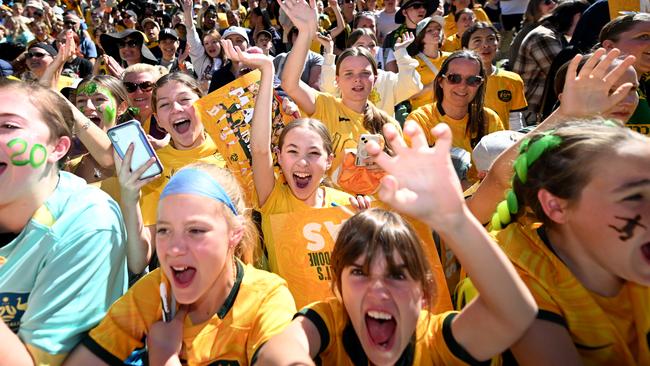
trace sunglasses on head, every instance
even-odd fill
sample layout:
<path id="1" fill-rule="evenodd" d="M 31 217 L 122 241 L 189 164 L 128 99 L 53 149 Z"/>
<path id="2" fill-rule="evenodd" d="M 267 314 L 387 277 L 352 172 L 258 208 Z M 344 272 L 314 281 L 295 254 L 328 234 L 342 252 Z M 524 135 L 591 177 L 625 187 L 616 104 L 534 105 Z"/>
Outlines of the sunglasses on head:
<path id="1" fill-rule="evenodd" d="M 130 48 L 135 48 L 140 46 L 139 42 L 135 40 L 119 40 L 117 43 L 118 48 L 124 48 L 128 46 Z"/>
<path id="2" fill-rule="evenodd" d="M 26 55 L 27 58 L 39 58 L 39 59 L 44 57 L 48 55 L 48 53 L 36 52 L 28 52 Z"/>
<path id="3" fill-rule="evenodd" d="M 138 89 L 142 90 L 144 92 L 148 92 L 152 90 L 155 84 L 149 81 L 145 81 L 140 83 L 124 82 L 123 83 L 127 91 L 127 92 L 132 93 L 136 91 Z"/>
<path id="4" fill-rule="evenodd" d="M 473 76 L 469 76 L 464 79 L 465 85 L 472 87 L 478 87 L 483 81 L 483 77 L 474 75 Z M 445 74 L 447 75 L 442 75 L 449 83 L 455 85 L 459 84 L 463 81 L 463 77 L 459 74 Z"/>

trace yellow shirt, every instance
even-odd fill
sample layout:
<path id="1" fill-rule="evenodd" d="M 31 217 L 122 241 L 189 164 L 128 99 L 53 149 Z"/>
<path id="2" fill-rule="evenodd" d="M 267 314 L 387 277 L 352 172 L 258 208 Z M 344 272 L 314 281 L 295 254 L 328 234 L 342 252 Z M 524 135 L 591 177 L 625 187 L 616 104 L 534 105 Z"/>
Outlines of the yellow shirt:
<path id="1" fill-rule="evenodd" d="M 364 118 L 363 114 L 355 112 L 343 104 L 341 99 L 325 93 L 318 93 L 315 104 L 315 112 L 309 117 L 320 120 L 328 129 L 332 140 L 335 157 L 329 172 L 333 172 L 342 164 L 344 156 L 344 149 L 356 149 L 361 134 L 370 133 L 363 125 Z M 401 132 L 401 127 L 397 121 L 391 119 L 391 123 Z"/>
<path id="2" fill-rule="evenodd" d="M 199 324 L 193 324 L 187 316 L 183 326 L 183 343 L 180 358 L 184 364 L 195 365 L 249 365 L 259 347 L 271 337 L 285 328 L 290 322 L 295 312 L 295 305 L 284 281 L 276 275 L 237 262 L 237 276 L 234 286 L 222 307 L 211 319 Z M 122 364 L 133 351 L 144 348 L 147 334 L 152 324 L 162 319 L 162 310 L 159 292 L 160 283 L 169 283 L 160 270 L 156 269 L 139 281 L 122 297 L 113 304 L 104 319 L 89 334 L 82 342 L 89 350 L 109 364 Z"/>
<path id="3" fill-rule="evenodd" d="M 461 38 L 455 33 L 445 38 L 445 40 L 443 41 L 441 49 L 444 51 L 449 52 L 454 52 L 462 49 L 461 40 Z"/>
<path id="4" fill-rule="evenodd" d="M 497 67 L 494 73 L 488 76 L 485 92 L 484 102 L 484 106 L 493 110 L 498 114 L 505 128 L 509 130 L 509 112 L 524 111 L 527 107 L 527 102 L 525 98 L 524 87 L 523 81 L 519 75 L 515 73 L 507 71 Z"/>
<path id="5" fill-rule="evenodd" d="M 567 328 L 585 364 L 594 365 L 650 365 L 650 288 L 627 281 L 622 290 L 616 297 L 603 298 L 587 290 L 549 247 L 543 228 L 539 224 L 523 225 L 517 222 L 508 225 L 504 230 L 491 233 L 513 263 L 520 275 L 531 291 L 540 309 L 538 318 L 559 324 Z"/>
<path id="6" fill-rule="evenodd" d="M 440 51 L 440 56 L 437 58 L 430 58 L 423 54 L 420 54 L 415 57 L 419 64 L 416 69 L 420 76 L 423 85 L 427 85 L 433 82 L 438 73 L 443 63 L 452 53 Z M 433 91 L 416 96 L 410 99 L 412 110 L 414 110 L 422 106 L 435 100 L 435 96 Z M 420 57 L 426 57 L 434 66 L 437 70 L 432 70 L 427 63 Z"/>
<path id="7" fill-rule="evenodd" d="M 452 133 L 452 146 L 462 148 L 471 153 L 473 149 L 470 138 L 481 139 L 477 136 L 470 137 L 466 130 L 468 119 L 468 114 L 462 120 L 455 120 L 444 113 L 437 103 L 430 103 L 410 113 L 406 120 L 412 120 L 417 122 L 423 129 L 428 142 L 430 146 L 434 144 L 435 140 L 430 131 L 434 127 L 440 122 L 444 122 L 450 126 Z M 499 117 L 495 112 L 488 108 L 483 108 L 487 118 L 487 125 L 485 131 L 486 135 L 493 132 L 504 130 L 503 125 Z"/>
<path id="8" fill-rule="evenodd" d="M 369 361 L 349 320 L 345 308 L 337 298 L 330 299 L 312 304 L 300 311 L 299 315 L 304 316 L 312 321 L 320 333 L 321 345 L 316 364 L 345 366 L 350 365 L 368 365 Z M 458 313 L 452 311 L 439 314 L 432 314 L 427 311 L 423 310 L 418 321 L 413 339 L 406 348 L 396 364 L 425 365 L 461 365 L 478 363 L 456 341 L 451 330 L 451 322 Z"/>
<path id="9" fill-rule="evenodd" d="M 444 17 L 445 22 L 444 23 L 444 35 L 447 36 L 454 34 L 456 34 L 458 30 L 457 27 L 454 14 L 451 13 Z M 476 22 L 486 22 L 491 25 L 489 18 L 483 9 L 479 7 L 477 7 L 471 10 L 475 13 Z"/>
<path id="10" fill-rule="evenodd" d="M 195 148 L 188 150 L 178 150 L 174 148 L 170 144 L 156 151 L 163 167 L 163 172 L 160 177 L 151 182 L 142 188 L 142 197 L 140 201 L 140 205 L 145 226 L 155 225 L 157 220 L 157 207 L 159 198 L 164 188 L 171 177 L 176 171 L 191 163 L 200 162 L 214 164 L 220 167 L 225 167 L 225 161 L 218 151 L 214 142 L 210 136 L 206 133 L 206 138 L 203 144 Z"/>
<path id="11" fill-rule="evenodd" d="M 269 262 L 271 271 L 277 272 L 277 258 L 273 247 L 273 243 L 268 241 L 266 237 L 272 237 L 267 233 L 270 233 L 270 224 L 268 218 L 269 215 L 314 210 L 315 208 L 309 206 L 295 196 L 286 182 L 282 177 L 277 180 L 273 190 L 267 199 L 265 203 L 259 210 L 262 215 L 262 228 L 269 257 Z M 339 206 L 346 206 L 350 204 L 349 199 L 352 195 L 336 189 L 324 186 L 320 186 L 325 190 L 324 204 L 324 208 Z"/>

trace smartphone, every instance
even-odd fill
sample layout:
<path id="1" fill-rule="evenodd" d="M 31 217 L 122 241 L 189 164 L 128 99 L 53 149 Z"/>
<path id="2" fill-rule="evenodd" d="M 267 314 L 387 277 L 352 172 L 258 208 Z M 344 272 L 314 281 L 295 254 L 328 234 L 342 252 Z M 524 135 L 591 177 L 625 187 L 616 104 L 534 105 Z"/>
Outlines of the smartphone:
<path id="1" fill-rule="evenodd" d="M 130 144 L 134 144 L 134 150 L 131 165 L 131 170 L 135 171 L 152 157 L 156 159 L 153 165 L 146 170 L 139 179 L 144 179 L 158 175 L 162 173 L 163 169 L 162 165 L 153 148 L 149 142 L 145 133 L 141 126 L 139 121 L 135 120 L 130 121 L 120 124 L 108 129 L 107 133 L 119 157 L 123 159 Z"/>
<path id="2" fill-rule="evenodd" d="M 380 147 L 382 150 L 384 147 L 384 137 L 380 134 L 361 134 L 357 147 L 357 152 L 355 162 L 355 166 L 367 166 L 367 163 L 365 161 L 368 157 L 368 153 L 366 149 L 366 144 L 370 141 L 375 141 Z"/>

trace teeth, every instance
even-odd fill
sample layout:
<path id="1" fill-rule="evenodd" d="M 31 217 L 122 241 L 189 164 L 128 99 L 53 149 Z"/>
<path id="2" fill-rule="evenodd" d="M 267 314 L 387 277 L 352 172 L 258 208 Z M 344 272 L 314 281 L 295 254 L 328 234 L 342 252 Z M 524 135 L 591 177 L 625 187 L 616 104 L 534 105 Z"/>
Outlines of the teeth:
<path id="1" fill-rule="evenodd" d="M 379 311 L 370 311 L 366 314 L 370 317 L 375 319 L 384 320 L 391 320 L 392 318 L 392 316 L 390 314 Z"/>
<path id="2" fill-rule="evenodd" d="M 171 123 L 174 125 L 182 123 L 188 121 L 188 119 L 184 118 L 183 119 L 179 119 Z"/>
<path id="3" fill-rule="evenodd" d="M 306 173 L 295 173 L 293 174 L 301 178 L 306 178 L 310 176 L 310 174 Z"/>
<path id="4" fill-rule="evenodd" d="M 144 101 L 146 100 L 143 98 L 138 98 L 134 99 L 134 100 L 139 102 Z"/>
<path id="5" fill-rule="evenodd" d="M 189 267 L 176 267 L 172 266 L 172 269 L 175 271 L 180 272 L 184 271 Z"/>

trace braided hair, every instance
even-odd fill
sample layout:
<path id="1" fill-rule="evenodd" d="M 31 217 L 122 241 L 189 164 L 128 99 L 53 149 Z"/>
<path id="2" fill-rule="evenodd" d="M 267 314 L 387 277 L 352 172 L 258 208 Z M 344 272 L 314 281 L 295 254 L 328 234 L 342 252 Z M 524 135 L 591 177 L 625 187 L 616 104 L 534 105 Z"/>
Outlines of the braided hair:
<path id="1" fill-rule="evenodd" d="M 518 158 L 513 162 L 514 174 L 512 180 L 512 188 L 506 191 L 505 199 L 499 203 L 492 217 L 491 224 L 493 230 L 500 230 L 525 213 L 529 209 L 539 221 L 547 225 L 551 223 L 537 197 L 539 190 L 544 189 L 561 199 L 570 200 L 577 199 L 594 174 L 593 163 L 601 156 L 612 153 L 620 144 L 633 139 L 643 139 L 642 135 L 621 126 L 618 122 L 597 118 L 592 120 L 567 122 L 555 129 L 536 134 L 522 142 Z"/>

